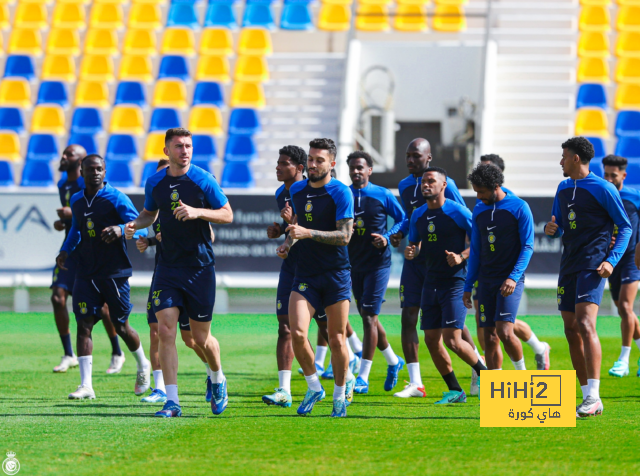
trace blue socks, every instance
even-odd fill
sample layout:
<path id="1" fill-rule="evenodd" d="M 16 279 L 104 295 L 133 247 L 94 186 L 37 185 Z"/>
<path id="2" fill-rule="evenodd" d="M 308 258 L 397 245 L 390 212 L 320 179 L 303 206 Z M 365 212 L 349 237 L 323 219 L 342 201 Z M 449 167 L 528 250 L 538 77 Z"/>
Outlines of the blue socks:
<path id="1" fill-rule="evenodd" d="M 122 354 L 119 344 L 118 336 L 117 335 L 115 336 L 110 338 L 111 343 L 112 347 L 112 355 L 117 355 L 121 356 Z"/>
<path id="2" fill-rule="evenodd" d="M 66 335 L 60 335 L 61 340 L 66 357 L 67 356 L 73 356 L 73 351 L 71 341 L 71 335 L 70 333 Z"/>

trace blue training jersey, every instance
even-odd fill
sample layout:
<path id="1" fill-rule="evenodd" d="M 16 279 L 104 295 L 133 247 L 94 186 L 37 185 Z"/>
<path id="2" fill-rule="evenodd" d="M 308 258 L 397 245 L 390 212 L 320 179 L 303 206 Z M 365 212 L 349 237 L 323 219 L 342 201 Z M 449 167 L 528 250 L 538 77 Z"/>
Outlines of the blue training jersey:
<path id="1" fill-rule="evenodd" d="M 77 249 L 75 255 L 78 262 L 77 272 L 80 277 L 85 278 L 106 279 L 132 276 L 132 266 L 128 256 L 126 243 L 124 235 L 124 225 L 137 218 L 138 212 L 129 197 L 105 182 L 103 187 L 91 198 L 86 197 L 86 189 L 79 192 L 72 196 L 70 203 L 73 215 L 71 229 L 61 249 L 69 254 Z M 123 233 L 121 238 L 111 243 L 107 243 L 101 239 L 102 232 L 106 227 L 119 225 Z M 138 231 L 134 237 L 147 236 L 147 229 Z"/>
<path id="2" fill-rule="evenodd" d="M 640 221 L 639 213 L 640 207 L 640 192 L 637 190 L 623 185 L 622 189 L 619 191 L 622 201 L 624 207 L 630 222 L 632 231 L 628 246 L 624 254 L 631 254 L 635 255 L 635 248 L 638 242 Z M 617 225 L 614 225 L 613 235 L 617 238 L 618 233 L 618 229 Z"/>
<path id="3" fill-rule="evenodd" d="M 471 224 L 472 212 L 466 207 L 448 199 L 441 208 L 429 209 L 427 203 L 414 211 L 411 218 L 409 232 L 409 241 L 416 244 L 422 242 L 419 256 L 424 254 L 425 263 L 427 271 L 425 280 L 431 284 L 437 284 L 449 279 L 464 279 L 467 273 L 466 268 L 466 261 L 456 266 L 452 267 L 447 263 L 445 250 L 458 254 L 466 249 L 466 237 L 471 235 Z"/>
<path id="4" fill-rule="evenodd" d="M 368 183 L 366 187 L 359 189 L 354 189 L 353 185 L 349 186 L 354 198 L 354 231 L 348 246 L 349 260 L 354 271 L 362 272 L 391 266 L 391 247 L 378 248 L 373 245 L 372 233 L 383 235 L 389 242 L 389 236 L 397 232 L 405 220 L 405 213 L 395 197 L 387 188 Z M 387 216 L 394 218 L 394 225 L 391 229 L 387 230 Z"/>
<path id="5" fill-rule="evenodd" d="M 590 172 L 586 178 L 577 180 L 567 179 L 560 183 L 554 202 L 552 212 L 558 226 L 554 238 L 561 237 L 564 247 L 560 267 L 560 275 L 569 274 L 585 270 L 595 270 L 605 259 L 615 267 L 626 251 L 632 234 L 631 225 L 618 190 L 610 183 Z M 613 248 L 609 251 L 610 243 L 614 225 L 618 225 L 618 235 Z"/>
<path id="6" fill-rule="evenodd" d="M 170 267 L 201 267 L 215 264 L 211 235 L 210 222 L 200 219 L 180 221 L 174 217 L 173 212 L 181 203 L 196 208 L 221 209 L 228 201 L 213 175 L 192 164 L 186 174 L 176 177 L 168 175 L 168 167 L 156 173 L 147 180 L 145 188 L 145 209 L 152 212 L 158 210 L 162 236 L 159 264 Z"/>
<path id="7" fill-rule="evenodd" d="M 282 186 L 278 188 L 275 194 L 276 200 L 278 207 L 279 212 L 284 208 L 288 202 L 290 207 L 291 205 L 290 191 L 285 188 L 287 187 L 283 184 Z M 292 274 L 295 274 L 295 255 L 297 248 L 292 246 L 289 253 L 287 258 L 283 261 L 281 269 L 285 270 Z M 281 226 L 283 231 L 288 225 L 283 219 Z M 285 239 L 288 235 L 288 232 L 285 232 Z"/>
<path id="8" fill-rule="evenodd" d="M 533 216 L 529 206 L 526 202 L 512 193 L 508 193 L 503 199 L 489 206 L 481 202 L 476 205 L 473 211 L 470 253 L 468 264 L 468 273 L 465 285 L 465 291 L 470 292 L 478 279 L 499 280 L 511 279 L 517 282 L 522 278 L 533 253 L 534 239 L 534 225 Z"/>
<path id="9" fill-rule="evenodd" d="M 290 188 L 291 201 L 299 225 L 307 229 L 323 231 L 335 231 L 337 221 L 354 217 L 354 207 L 353 196 L 348 187 L 333 177 L 330 182 L 324 186 L 319 188 L 312 187 L 307 180 L 294 183 Z M 293 247 L 298 247 L 296 251 L 296 275 L 301 276 L 312 276 L 334 270 L 349 269 L 350 265 L 347 246 L 337 246 L 318 242 L 309 238 L 296 241 Z"/>
<path id="10" fill-rule="evenodd" d="M 60 202 L 62 207 L 70 207 L 70 203 L 71 197 L 84 188 L 84 178 L 81 176 L 76 180 L 71 181 L 66 178 L 66 173 L 64 177 L 59 181 L 57 185 L 59 192 Z M 72 225 L 72 220 L 63 220 L 65 227 L 65 240 Z"/>

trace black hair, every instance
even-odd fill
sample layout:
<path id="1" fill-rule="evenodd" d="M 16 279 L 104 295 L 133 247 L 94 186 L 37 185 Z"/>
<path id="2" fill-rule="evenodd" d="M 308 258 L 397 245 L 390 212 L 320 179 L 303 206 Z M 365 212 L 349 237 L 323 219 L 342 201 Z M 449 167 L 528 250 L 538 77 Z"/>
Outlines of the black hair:
<path id="1" fill-rule="evenodd" d="M 87 160 L 91 159 L 96 158 L 102 161 L 103 165 L 104 164 L 106 163 L 104 158 L 101 155 L 97 154 L 90 154 L 88 155 L 82 159 L 82 166 Z"/>
<path id="2" fill-rule="evenodd" d="M 485 154 L 480 157 L 480 162 L 489 162 L 493 164 L 499 168 L 503 173 L 505 169 L 505 165 L 504 161 L 499 155 L 495 154 Z"/>
<path id="3" fill-rule="evenodd" d="M 447 171 L 444 169 L 440 167 L 438 167 L 432 166 L 434 167 L 429 167 L 424 170 L 423 174 L 429 172 L 433 172 L 438 173 L 444 176 L 446 180 L 447 175 Z"/>
<path id="4" fill-rule="evenodd" d="M 303 173 L 306 171 L 307 153 L 300 147 L 293 145 L 288 145 L 279 149 L 279 154 L 289 157 L 291 162 L 296 165 L 304 165 Z"/>
<path id="5" fill-rule="evenodd" d="M 166 131 L 165 138 L 165 145 L 169 143 L 172 139 L 174 137 L 192 137 L 192 133 L 187 129 L 185 128 L 180 127 L 176 128 L 171 128 Z"/>
<path id="6" fill-rule="evenodd" d="M 595 151 L 593 146 L 589 140 L 584 137 L 574 137 L 569 139 L 562 144 L 562 148 L 567 149 L 579 156 L 583 164 L 588 164 L 595 155 Z"/>
<path id="7" fill-rule="evenodd" d="M 504 176 L 501 170 L 493 164 L 478 164 L 468 176 L 469 182 L 477 187 L 482 187 L 490 190 L 494 190 L 499 187 L 501 187 L 504 182 Z"/>
<path id="8" fill-rule="evenodd" d="M 310 148 L 320 149 L 327 150 L 332 157 L 335 158 L 337 154 L 337 149 L 335 143 L 332 139 L 326 138 L 317 138 L 312 140 L 309 144 Z"/>
<path id="9" fill-rule="evenodd" d="M 602 161 L 603 166 L 611 166 L 618 167 L 622 171 L 626 170 L 629 161 L 625 158 L 620 156 L 610 154 L 603 158 Z"/>
<path id="10" fill-rule="evenodd" d="M 355 151 L 348 155 L 346 162 L 349 164 L 349 161 L 353 159 L 364 159 L 369 167 L 373 167 L 373 161 L 369 153 L 359 150 Z"/>
<path id="11" fill-rule="evenodd" d="M 162 167 L 168 166 L 169 164 L 169 160 L 167 159 L 159 159 L 158 163 L 156 168 L 158 169 Z"/>

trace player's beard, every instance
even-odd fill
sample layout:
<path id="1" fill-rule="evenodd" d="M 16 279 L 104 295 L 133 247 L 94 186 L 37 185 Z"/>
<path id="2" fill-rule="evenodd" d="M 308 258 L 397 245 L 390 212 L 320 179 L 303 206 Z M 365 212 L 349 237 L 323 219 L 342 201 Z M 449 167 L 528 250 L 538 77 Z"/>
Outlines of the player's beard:
<path id="1" fill-rule="evenodd" d="M 318 182 L 326 178 L 326 177 L 330 172 L 328 171 L 323 174 L 312 176 L 313 175 L 309 174 L 309 181 L 312 182 Z"/>

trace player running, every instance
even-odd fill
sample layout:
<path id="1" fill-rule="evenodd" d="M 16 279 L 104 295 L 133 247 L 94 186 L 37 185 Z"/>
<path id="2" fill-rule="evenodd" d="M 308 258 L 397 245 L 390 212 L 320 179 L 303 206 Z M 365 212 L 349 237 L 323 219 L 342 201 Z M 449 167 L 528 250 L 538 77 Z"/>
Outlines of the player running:
<path id="1" fill-rule="evenodd" d="M 362 359 L 354 391 L 363 394 L 368 393 L 369 383 L 369 376 L 376 347 L 381 351 L 387 363 L 387 375 L 384 386 L 385 391 L 391 391 L 397 382 L 398 373 L 403 367 L 405 362 L 395 354 L 387 339 L 385 331 L 378 318 L 388 284 L 391 262 L 391 250 L 388 244 L 390 235 L 397 232 L 405 219 L 404 211 L 392 193 L 388 189 L 369 183 L 373 168 L 373 161 L 368 153 L 361 151 L 355 151 L 346 158 L 352 183 L 350 187 L 354 200 L 354 232 L 348 246 L 353 294 L 363 322 L 364 337 Z M 387 231 L 387 216 L 393 217 L 395 225 Z"/>
<path id="2" fill-rule="evenodd" d="M 638 235 L 640 202 L 640 195 L 637 190 L 625 186 L 624 181 L 627 175 L 626 170 L 628 162 L 626 158 L 608 154 L 603 160 L 605 180 L 613 184 L 619 192 L 632 227 L 632 232 L 627 249 L 608 279 L 610 292 L 621 319 L 622 348 L 620 356 L 608 373 L 615 377 L 623 377 L 629 375 L 629 362 L 632 338 L 640 350 L 640 323 L 632 308 L 637 294 L 640 274 L 637 264 L 639 255 L 637 248 L 639 239 Z M 618 230 L 614 225 L 613 240 L 615 240 Z M 637 376 L 640 376 L 640 359 L 639 357 Z"/>
<path id="3" fill-rule="evenodd" d="M 510 192 L 505 192 L 501 187 L 504 181 L 504 176 L 499 168 L 488 164 L 479 164 L 468 177 L 481 202 L 474 207 L 472 221 L 472 230 L 468 272 L 465 284 L 463 299 L 467 309 L 472 309 L 471 294 L 475 281 L 479 281 L 478 298 L 480 313 L 480 324 L 484 329 L 486 366 L 491 370 L 502 369 L 502 354 L 498 351 L 501 340 L 516 370 L 526 370 L 521 341 L 514 335 L 514 324 L 524 286 L 524 274 L 533 253 L 534 235 L 533 216 L 527 203 Z"/>
<path id="4" fill-rule="evenodd" d="M 136 229 L 148 228 L 159 216 L 162 238 L 162 246 L 153 284 L 153 298 L 152 307 L 159 322 L 159 356 L 165 382 L 167 400 L 162 410 L 155 414 L 159 417 L 179 417 L 182 413 L 179 400 L 177 381 L 178 358 L 175 340 L 181 310 L 186 310 L 195 344 L 202 351 L 211 370 L 212 391 L 211 408 L 214 415 L 224 412 L 228 402 L 227 382 L 221 367 L 219 343 L 210 333 L 213 308 L 215 301 L 215 272 L 210 223 L 226 224 L 232 222 L 233 214 L 227 198 L 212 175 L 191 163 L 192 151 L 192 133 L 185 128 L 173 128 L 166 131 L 164 152 L 169 158 L 169 167 L 148 178 L 145 188 L 145 207 L 137 218 L 126 225 L 125 233 L 128 240 L 132 237 Z"/>
<path id="5" fill-rule="evenodd" d="M 421 328 L 425 334 L 425 342 L 435 365 L 448 387 L 448 391 L 443 393 L 443 398 L 436 404 L 466 403 L 466 395 L 459 384 L 452 367 L 451 360 L 441 341 L 479 374 L 481 370 L 487 369 L 472 347 L 462 337 L 462 330 L 465 324 L 466 312 L 462 299 L 469 250 L 466 246 L 466 237 L 472 233 L 471 211 L 466 207 L 444 197 L 448 179 L 445 170 L 437 167 L 430 167 L 425 170 L 421 184 L 421 191 L 427 203 L 413 212 L 411 219 L 409 233 L 409 242 L 404 252 L 406 260 L 412 260 L 421 255 L 425 255 L 426 276 L 423 286 L 421 301 Z"/>
<path id="6" fill-rule="evenodd" d="M 129 197 L 104 181 L 106 171 L 105 160 L 95 153 L 84 158 L 81 168 L 86 188 L 71 196 L 72 226 L 56 260 L 58 267 L 66 271 L 65 265 L 68 258 L 76 248 L 77 272 L 73 290 L 73 309 L 77 323 L 77 345 L 81 382 L 76 391 L 69 395 L 69 399 L 95 399 L 95 393 L 92 386 L 92 329 L 96 322 L 102 319 L 101 310 L 105 303 L 109 306 L 111 320 L 117 332 L 132 353 L 137 363 L 137 375 L 134 394 L 141 395 L 149 388 L 151 363 L 146 359 L 138 334 L 129 324 L 128 318 L 131 311 L 129 278 L 133 272 L 123 235 L 123 225 L 138 214 Z M 138 236 L 147 236 L 147 230 L 141 230 Z"/>

